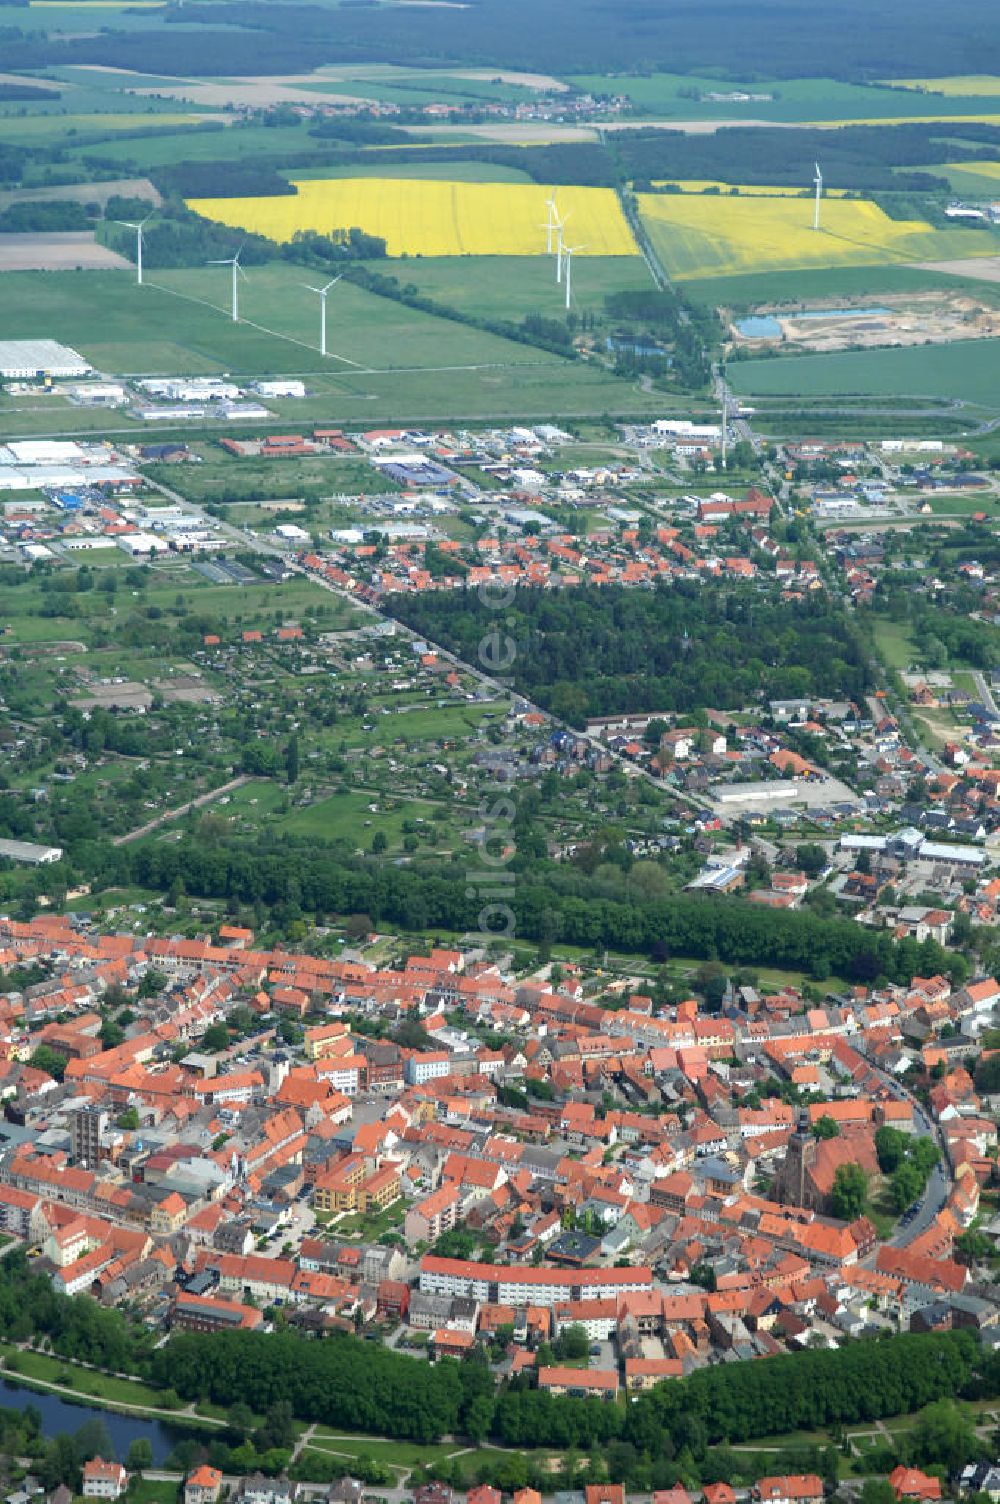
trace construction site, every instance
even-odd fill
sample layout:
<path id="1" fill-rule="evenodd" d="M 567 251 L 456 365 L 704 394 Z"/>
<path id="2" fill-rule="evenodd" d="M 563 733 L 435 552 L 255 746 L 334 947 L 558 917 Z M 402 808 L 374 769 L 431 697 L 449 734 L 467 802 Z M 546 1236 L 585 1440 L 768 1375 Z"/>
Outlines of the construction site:
<path id="1" fill-rule="evenodd" d="M 876 299 L 858 299 L 838 308 L 811 306 L 807 303 L 754 309 L 749 316 L 727 319 L 735 349 L 768 350 L 780 347 L 826 353 L 855 349 L 916 345 L 995 337 L 1000 333 L 1000 310 L 965 291 L 925 291 L 908 294 L 892 294 Z"/>

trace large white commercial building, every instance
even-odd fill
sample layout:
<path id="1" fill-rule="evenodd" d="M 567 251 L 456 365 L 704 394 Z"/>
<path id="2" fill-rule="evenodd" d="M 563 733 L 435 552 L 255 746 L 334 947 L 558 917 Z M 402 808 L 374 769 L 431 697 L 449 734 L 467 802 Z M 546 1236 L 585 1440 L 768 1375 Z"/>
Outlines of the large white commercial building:
<path id="1" fill-rule="evenodd" d="M 0 377 L 8 379 L 30 379 L 45 375 L 55 378 L 85 377 L 92 369 L 90 363 L 76 351 L 49 338 L 29 340 L 0 340 Z"/>

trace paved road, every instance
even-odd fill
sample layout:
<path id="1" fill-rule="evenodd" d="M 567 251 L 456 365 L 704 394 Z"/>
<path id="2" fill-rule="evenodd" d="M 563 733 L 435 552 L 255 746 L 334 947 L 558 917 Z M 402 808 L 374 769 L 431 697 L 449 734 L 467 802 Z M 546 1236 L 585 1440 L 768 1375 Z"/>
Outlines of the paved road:
<path id="1" fill-rule="evenodd" d="M 889 1241 L 891 1245 L 900 1248 L 908 1246 L 926 1232 L 945 1205 L 952 1187 L 952 1177 L 942 1132 L 916 1098 L 895 1079 L 868 1060 L 868 1063 L 896 1099 L 909 1102 L 913 1110 L 914 1121 L 918 1136 L 930 1138 L 937 1144 L 941 1152 L 941 1158 L 930 1175 L 916 1216 L 908 1223 L 899 1223 Z"/>
<path id="2" fill-rule="evenodd" d="M 222 533 L 242 548 L 280 559 L 293 571 L 310 579 L 354 608 L 369 613 L 373 619 L 381 621 L 391 619 L 372 605 L 356 599 L 352 593 L 340 588 L 321 576 L 307 571 L 284 549 L 248 529 L 239 529 L 207 513 L 197 504 L 163 484 L 150 482 L 161 494 L 200 517 L 207 527 Z M 576 728 L 535 704 L 519 693 L 516 697 L 530 710 L 538 710 L 554 728 L 568 730 L 594 748 L 609 756 L 630 778 L 643 778 L 663 792 L 663 784 L 650 773 L 608 747 L 601 738 Z M 464 661 L 440 643 L 424 638 L 440 659 L 472 675 L 482 688 L 489 690 L 492 698 L 503 701 L 513 693 L 509 683 L 486 672 L 480 665 Z M 711 812 L 711 805 L 700 797 L 676 790 L 670 790 L 671 797 L 694 813 Z M 488 651 L 487 656 L 500 658 L 507 651 L 503 645 L 503 611 L 497 610 L 497 626 L 502 642 Z M 397 620 L 395 626 L 400 635 L 413 639 L 418 635 Z M 135 839 L 134 833 L 126 839 Z"/>
<path id="3" fill-rule="evenodd" d="M 994 698 L 993 693 L 984 676 L 980 671 L 973 671 L 973 677 L 977 691 L 982 702 L 992 715 L 1000 718 L 1000 711 Z"/>

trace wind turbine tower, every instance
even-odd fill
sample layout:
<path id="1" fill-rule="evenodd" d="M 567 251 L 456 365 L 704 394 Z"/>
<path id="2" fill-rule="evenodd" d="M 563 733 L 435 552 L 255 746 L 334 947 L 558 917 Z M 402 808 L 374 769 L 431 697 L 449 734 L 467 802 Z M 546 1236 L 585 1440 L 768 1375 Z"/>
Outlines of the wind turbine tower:
<path id="1" fill-rule="evenodd" d="M 142 285 L 143 281 L 143 231 L 145 224 L 153 217 L 150 213 L 141 222 L 115 221 L 119 225 L 134 230 L 136 234 L 136 253 L 137 285 Z"/>
<path id="2" fill-rule="evenodd" d="M 206 264 L 214 265 L 229 265 L 232 270 L 231 306 L 231 316 L 234 323 L 239 323 L 239 278 L 246 280 L 246 275 L 243 270 L 239 260 L 242 249 L 242 245 L 233 258 L 214 259 Z"/>
<path id="3" fill-rule="evenodd" d="M 327 332 L 326 309 L 327 295 L 334 285 L 342 279 L 343 272 L 322 287 L 316 287 L 309 284 L 302 284 L 309 290 L 317 294 L 320 299 L 320 350 L 321 356 L 326 357 L 327 353 Z"/>
<path id="4" fill-rule="evenodd" d="M 820 208 L 823 189 L 823 179 L 821 170 L 817 162 L 815 165 L 815 176 L 814 180 L 815 194 L 813 227 L 814 231 L 820 229 Z"/>
<path id="5" fill-rule="evenodd" d="M 565 306 L 567 311 L 571 309 L 572 276 L 572 258 L 574 254 L 585 249 L 584 245 L 564 248 L 565 270 Z"/>
<path id="6" fill-rule="evenodd" d="M 563 278 L 563 266 L 564 260 L 568 260 L 569 253 L 565 245 L 564 232 L 566 223 L 571 216 L 572 211 L 563 218 L 556 216 L 557 247 L 557 258 L 556 281 L 561 285 Z"/>
<path id="7" fill-rule="evenodd" d="M 551 256 L 553 249 L 553 234 L 559 223 L 559 217 L 556 205 L 555 190 L 553 189 L 549 197 L 545 202 L 547 212 L 546 233 L 547 237 L 546 244 L 546 254 Z"/>

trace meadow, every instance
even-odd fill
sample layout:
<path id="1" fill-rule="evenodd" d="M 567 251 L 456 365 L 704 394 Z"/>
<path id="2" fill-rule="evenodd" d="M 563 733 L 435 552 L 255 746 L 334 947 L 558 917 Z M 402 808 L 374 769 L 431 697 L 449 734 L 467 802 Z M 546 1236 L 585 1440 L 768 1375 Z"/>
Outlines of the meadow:
<path id="1" fill-rule="evenodd" d="M 405 265 L 391 269 L 403 285 L 415 287 L 419 293 L 456 309 L 490 319 L 520 321 L 527 313 L 539 313 L 547 317 L 564 317 L 565 310 L 564 289 L 556 282 L 554 261 L 536 256 L 493 256 L 466 259 L 452 257 L 408 259 Z M 639 256 L 594 257 L 583 258 L 574 265 L 572 289 L 576 311 L 600 313 L 606 296 L 616 292 L 649 289 L 653 284 L 644 260 Z"/>
<path id="2" fill-rule="evenodd" d="M 280 242 L 289 242 L 297 231 L 327 233 L 356 226 L 386 241 L 389 256 L 510 255 L 545 255 L 548 188 L 534 184 L 502 184 L 436 180 L 346 178 L 296 181 L 297 195 L 243 199 L 191 199 L 187 206 L 210 220 L 260 234 Z M 571 186 L 557 190 L 558 211 L 567 224 L 566 241 L 590 256 L 630 255 L 636 251 L 632 236 L 612 190 Z"/>
<path id="3" fill-rule="evenodd" d="M 1000 340 L 986 340 L 942 345 L 769 359 L 732 364 L 728 369 L 730 383 L 738 393 L 748 395 L 861 396 L 897 399 L 908 396 L 960 399 L 994 412 L 1000 410 L 1000 398 L 996 378 L 1000 353 Z M 928 419 L 929 432 L 934 422 Z"/>
<path id="4" fill-rule="evenodd" d="M 93 143 L 108 133 L 129 138 L 129 144 L 138 150 L 142 137 L 135 138 L 134 133 L 162 131 L 175 137 L 186 135 L 204 122 L 206 117 L 199 113 L 171 113 L 151 109 L 147 112 L 81 113 L 59 113 L 46 111 L 20 116 L 8 115 L 0 119 L 0 140 L 16 145 L 33 146 L 49 145 L 58 141 L 70 144 L 76 136 Z"/>
<path id="5" fill-rule="evenodd" d="M 467 160 L 424 160 L 412 162 L 402 162 L 395 160 L 380 162 L 374 152 L 369 152 L 364 159 L 364 173 L 367 178 L 379 180 L 386 178 L 400 179 L 437 180 L 480 183 L 510 183 L 529 184 L 533 181 L 528 173 L 515 167 L 487 161 Z M 296 181 L 358 178 L 358 163 L 354 162 L 340 167 L 326 165 L 310 168 L 295 167 Z"/>
<path id="6" fill-rule="evenodd" d="M 276 264 L 251 268 L 241 288 L 239 325 L 229 318 L 229 274 L 226 266 L 152 271 L 140 289 L 130 273 L 13 273 L 0 280 L 0 324 L 9 338 L 28 337 L 43 326 L 89 357 L 98 368 L 124 373 L 192 372 L 226 369 L 235 373 L 292 372 L 336 373 L 352 370 L 561 362 L 542 351 L 404 306 L 344 282 L 328 300 L 329 349 L 351 353 L 324 361 L 319 355 L 318 299 L 301 285 L 310 275 L 292 266 Z"/>
<path id="7" fill-rule="evenodd" d="M 929 169 L 946 177 L 955 192 L 975 197 L 980 196 L 994 198 L 1000 193 L 1000 162 L 972 160 L 972 161 L 948 163 Z"/>
<path id="8" fill-rule="evenodd" d="M 986 302 L 995 303 L 1000 297 L 1000 286 L 983 281 L 974 281 L 927 269 L 921 264 L 899 263 L 880 266 L 860 266 L 845 265 L 823 268 L 806 268 L 788 271 L 774 270 L 684 281 L 685 295 L 693 300 L 717 307 L 737 308 L 794 304 L 806 301 L 837 307 L 840 299 L 910 293 L 927 290 L 970 291 Z"/>
<path id="9" fill-rule="evenodd" d="M 820 231 L 812 229 L 812 205 L 799 199 L 682 194 L 678 195 L 639 195 L 639 208 L 655 250 L 669 275 L 681 280 L 785 269 L 893 263 L 997 254 L 997 239 L 987 230 L 938 230 L 920 220 L 893 220 L 872 202 L 830 199 L 823 202 Z"/>

